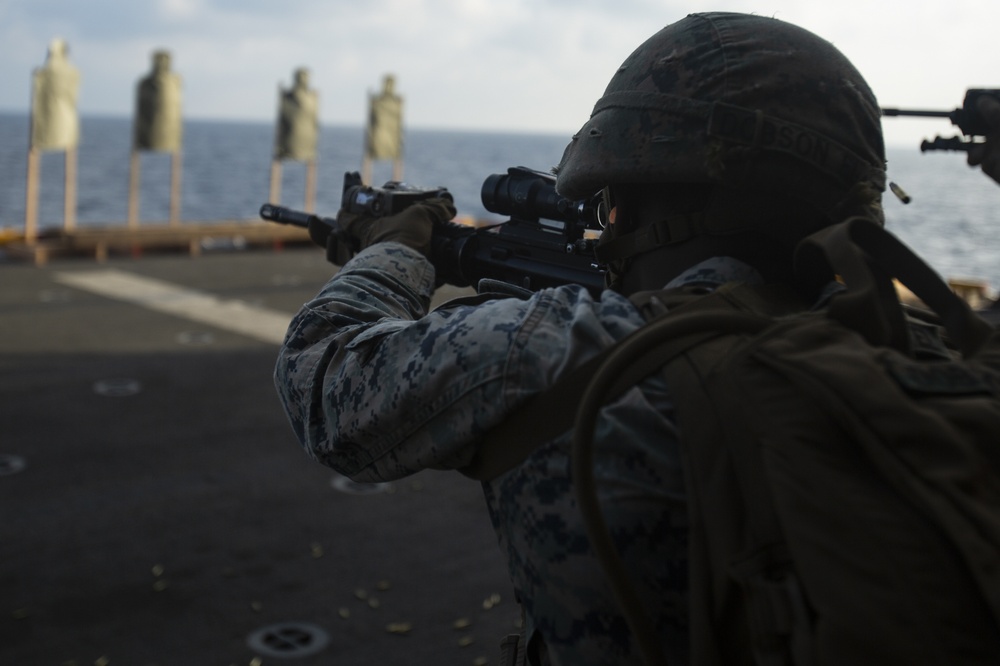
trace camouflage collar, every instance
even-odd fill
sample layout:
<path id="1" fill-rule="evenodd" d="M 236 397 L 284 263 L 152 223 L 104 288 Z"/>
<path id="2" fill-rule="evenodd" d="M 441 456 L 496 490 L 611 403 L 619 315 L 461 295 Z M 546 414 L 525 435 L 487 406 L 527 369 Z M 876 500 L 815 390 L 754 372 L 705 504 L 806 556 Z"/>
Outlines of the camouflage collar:
<path id="1" fill-rule="evenodd" d="M 672 288 L 684 286 L 702 286 L 714 289 L 728 282 L 737 282 L 755 285 L 763 284 L 764 280 L 758 271 L 748 264 L 738 259 L 727 256 L 719 256 L 704 260 L 687 269 L 668 283 L 664 288 Z"/>

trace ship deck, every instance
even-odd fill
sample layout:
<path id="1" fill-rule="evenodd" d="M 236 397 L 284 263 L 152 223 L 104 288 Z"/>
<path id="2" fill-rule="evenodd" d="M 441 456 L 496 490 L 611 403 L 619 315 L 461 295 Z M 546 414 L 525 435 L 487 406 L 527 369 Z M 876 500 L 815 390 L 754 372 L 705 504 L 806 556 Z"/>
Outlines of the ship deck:
<path id="1" fill-rule="evenodd" d="M 0 663 L 15 665 L 302 664 L 432 664 L 440 666 L 498 662 L 500 638 L 516 631 L 517 609 L 478 485 L 455 473 L 427 472 L 385 485 L 353 485 L 306 457 L 293 438 L 272 386 L 272 370 L 284 321 L 334 272 L 317 248 L 285 248 L 281 251 L 144 253 L 141 260 L 112 252 L 98 260 L 50 255 L 45 262 L 0 262 L 0 414 L 3 420 L 0 447 Z"/>

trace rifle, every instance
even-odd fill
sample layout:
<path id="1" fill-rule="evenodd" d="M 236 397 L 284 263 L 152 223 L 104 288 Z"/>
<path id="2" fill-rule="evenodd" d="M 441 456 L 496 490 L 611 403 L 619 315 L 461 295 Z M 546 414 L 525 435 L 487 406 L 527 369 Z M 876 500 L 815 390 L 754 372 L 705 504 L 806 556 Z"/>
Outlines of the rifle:
<path id="1" fill-rule="evenodd" d="M 1000 98 L 1000 89 L 968 89 L 962 106 L 951 111 L 917 110 L 908 110 L 893 108 L 882 108 L 882 115 L 890 117 L 902 116 L 921 117 L 936 117 L 947 118 L 962 131 L 963 137 L 944 138 L 937 136 L 931 141 L 925 140 L 920 144 L 921 152 L 937 150 L 967 151 L 974 145 L 978 143 L 990 132 L 990 128 L 976 109 L 976 101 L 984 94 Z"/>
<path id="2" fill-rule="evenodd" d="M 495 280 L 533 291 L 568 284 L 580 284 L 596 295 L 605 287 L 604 272 L 595 259 L 597 220 L 599 196 L 586 201 L 571 201 L 556 194 L 554 175 L 522 167 L 512 167 L 504 174 L 493 174 L 485 179 L 481 192 L 482 203 L 488 211 L 510 217 L 506 222 L 480 227 L 473 227 L 450 222 L 435 224 L 432 240 L 431 260 L 436 269 L 438 283 L 464 287 L 477 285 L 483 279 Z M 364 186 L 357 171 L 345 173 L 341 209 L 377 217 L 392 215 L 421 200 L 437 197 L 453 199 L 445 187 L 425 189 L 392 180 L 380 188 Z M 267 203 L 260 208 L 262 219 L 308 228 L 311 240 L 326 249 L 329 262 L 340 265 L 359 249 L 339 227 L 335 220 Z"/>

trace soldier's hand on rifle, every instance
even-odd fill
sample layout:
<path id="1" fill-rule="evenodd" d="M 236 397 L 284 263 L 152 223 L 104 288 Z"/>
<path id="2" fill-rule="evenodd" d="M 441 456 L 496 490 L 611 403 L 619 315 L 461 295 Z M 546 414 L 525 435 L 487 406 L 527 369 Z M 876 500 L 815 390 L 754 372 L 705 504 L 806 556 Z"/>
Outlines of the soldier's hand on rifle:
<path id="1" fill-rule="evenodd" d="M 417 250 L 429 257 L 431 252 L 431 241 L 435 224 L 445 222 L 454 218 L 456 211 L 452 201 L 442 198 L 434 198 L 416 202 L 395 215 L 383 217 L 374 217 L 364 214 L 352 213 L 343 209 L 338 213 L 337 222 L 339 227 L 358 243 L 358 251 L 379 242 L 395 241 Z"/>
<path id="2" fill-rule="evenodd" d="M 1000 100 L 991 95 L 983 95 L 977 100 L 976 109 L 983 118 L 990 129 L 985 142 L 971 147 L 968 152 L 968 165 L 973 166 L 980 166 L 981 170 L 1000 184 Z"/>

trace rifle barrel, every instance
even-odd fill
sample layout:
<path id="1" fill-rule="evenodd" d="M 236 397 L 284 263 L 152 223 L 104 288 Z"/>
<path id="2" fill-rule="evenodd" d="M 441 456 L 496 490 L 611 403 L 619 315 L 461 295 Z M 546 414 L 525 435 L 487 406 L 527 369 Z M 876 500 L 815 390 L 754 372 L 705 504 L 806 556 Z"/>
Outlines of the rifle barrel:
<path id="1" fill-rule="evenodd" d="M 881 113 L 885 116 L 905 116 L 926 117 L 947 118 L 951 118 L 952 111 L 917 110 L 890 108 L 883 108 Z"/>
<path id="2" fill-rule="evenodd" d="M 261 218 L 269 221 L 296 226 L 308 228 L 310 220 L 315 216 L 311 214 L 300 211 L 298 211 L 274 204 L 266 203 L 261 206 L 259 213 Z"/>

